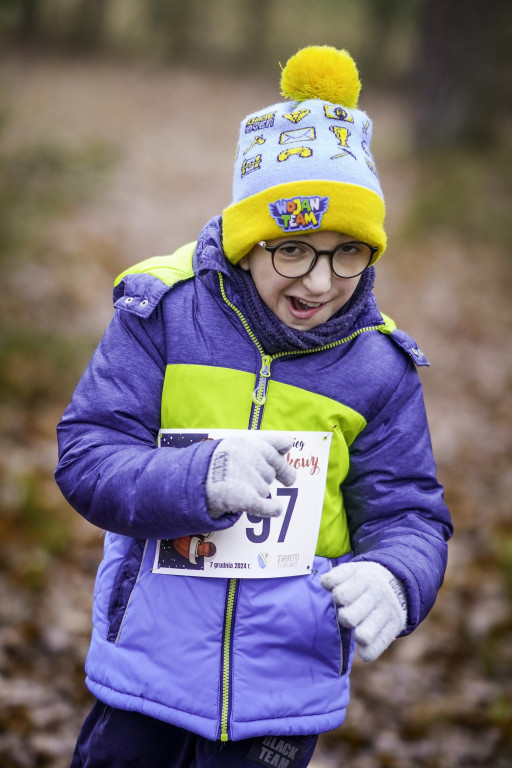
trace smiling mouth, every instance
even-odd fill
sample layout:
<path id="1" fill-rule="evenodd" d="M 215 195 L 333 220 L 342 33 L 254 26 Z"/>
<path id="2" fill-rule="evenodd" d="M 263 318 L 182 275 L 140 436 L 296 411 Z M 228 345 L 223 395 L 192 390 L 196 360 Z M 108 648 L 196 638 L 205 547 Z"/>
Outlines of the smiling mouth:
<path id="1" fill-rule="evenodd" d="M 304 312 L 308 312 L 316 310 L 325 305 L 323 302 L 308 302 L 299 298 L 295 296 L 289 296 L 288 299 L 292 307 L 295 311 Z"/>

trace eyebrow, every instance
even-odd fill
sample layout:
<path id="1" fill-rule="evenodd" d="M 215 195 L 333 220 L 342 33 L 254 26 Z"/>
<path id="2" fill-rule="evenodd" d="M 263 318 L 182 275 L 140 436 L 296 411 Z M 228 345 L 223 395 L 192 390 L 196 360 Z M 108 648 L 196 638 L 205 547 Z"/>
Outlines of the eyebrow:
<path id="1" fill-rule="evenodd" d="M 309 233 L 311 234 L 290 235 L 277 238 L 271 238 L 273 239 L 264 241 L 269 245 L 276 243 L 293 242 L 304 242 L 311 245 L 310 237 L 316 233 Z M 333 246 L 333 250 L 346 242 L 360 242 L 357 238 L 339 233 L 339 236 L 345 239 L 338 242 Z"/>

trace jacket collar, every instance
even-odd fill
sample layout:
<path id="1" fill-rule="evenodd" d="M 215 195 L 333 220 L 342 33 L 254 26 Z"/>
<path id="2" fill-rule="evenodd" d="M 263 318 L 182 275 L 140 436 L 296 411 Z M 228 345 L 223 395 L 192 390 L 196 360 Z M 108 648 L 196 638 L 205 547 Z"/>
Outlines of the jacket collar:
<path id="1" fill-rule="evenodd" d="M 204 277 L 207 273 L 212 271 L 217 272 L 219 271 L 226 275 L 229 275 L 229 268 L 222 246 L 222 220 L 220 215 L 209 220 L 203 228 L 198 238 L 196 249 L 194 254 L 193 263 L 194 272 L 199 278 Z"/>

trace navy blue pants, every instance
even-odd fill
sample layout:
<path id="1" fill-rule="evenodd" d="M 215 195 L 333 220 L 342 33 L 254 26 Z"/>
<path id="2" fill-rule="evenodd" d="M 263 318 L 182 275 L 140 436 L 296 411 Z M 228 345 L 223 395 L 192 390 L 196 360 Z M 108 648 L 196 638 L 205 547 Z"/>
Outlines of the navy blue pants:
<path id="1" fill-rule="evenodd" d="M 259 766 L 276 766 L 280 768 L 306 768 L 311 760 L 318 736 L 266 736 L 238 741 L 222 742 L 209 740 L 185 730 L 141 714 L 112 708 L 98 701 L 93 707 L 81 728 L 70 768 L 255 768 Z"/>

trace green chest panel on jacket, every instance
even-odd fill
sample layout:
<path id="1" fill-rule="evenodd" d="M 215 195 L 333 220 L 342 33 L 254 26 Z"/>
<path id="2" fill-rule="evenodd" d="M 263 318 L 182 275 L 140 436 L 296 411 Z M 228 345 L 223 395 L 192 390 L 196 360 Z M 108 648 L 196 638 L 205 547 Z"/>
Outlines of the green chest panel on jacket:
<path id="1" fill-rule="evenodd" d="M 261 430 L 330 431 L 332 435 L 326 490 L 316 554 L 326 557 L 336 558 L 350 551 L 350 541 L 340 485 L 346 476 L 349 468 L 349 446 L 366 424 L 361 415 L 336 401 L 297 387 L 270 380 L 262 416 Z M 181 364 L 167 366 L 162 397 L 161 428 L 186 429 L 248 429 L 253 402 L 252 397 L 257 375 L 226 368 Z"/>

